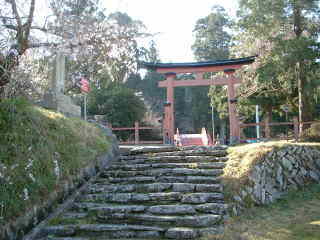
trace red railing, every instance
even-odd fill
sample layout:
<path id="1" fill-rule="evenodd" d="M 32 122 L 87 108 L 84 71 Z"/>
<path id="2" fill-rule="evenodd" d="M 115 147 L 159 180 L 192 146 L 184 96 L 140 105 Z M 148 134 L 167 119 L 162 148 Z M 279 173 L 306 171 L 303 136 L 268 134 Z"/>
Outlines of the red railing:
<path id="1" fill-rule="evenodd" d="M 130 141 L 120 142 L 120 144 L 163 144 L 163 141 L 140 141 L 140 135 L 139 131 L 142 130 L 162 130 L 162 128 L 160 127 L 139 126 L 139 122 L 135 122 L 135 123 L 134 127 L 133 127 L 113 128 L 112 125 L 109 125 L 110 129 L 112 129 L 112 131 L 134 131 L 134 141 Z"/>

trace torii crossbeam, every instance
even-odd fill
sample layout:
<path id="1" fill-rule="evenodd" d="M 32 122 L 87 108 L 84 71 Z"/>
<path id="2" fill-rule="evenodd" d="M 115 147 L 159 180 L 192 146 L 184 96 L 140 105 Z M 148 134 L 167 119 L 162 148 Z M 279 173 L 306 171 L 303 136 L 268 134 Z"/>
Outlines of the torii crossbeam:
<path id="1" fill-rule="evenodd" d="M 173 141 L 175 125 L 174 124 L 174 87 L 197 86 L 222 85 L 228 85 L 228 104 L 229 110 L 230 132 L 230 142 L 237 142 L 240 138 L 240 132 L 239 123 L 236 112 L 235 99 L 235 84 L 241 83 L 241 79 L 235 77 L 234 75 L 235 71 L 245 65 L 252 64 L 255 60 L 255 56 L 251 57 L 216 61 L 188 63 L 142 63 L 146 68 L 155 70 L 159 73 L 165 74 L 167 80 L 159 82 L 159 87 L 165 87 L 167 90 L 167 103 L 165 107 L 164 128 L 164 134 L 172 141 Z M 177 74 L 181 74 L 184 73 L 194 73 L 197 78 L 194 80 L 175 80 Z M 221 71 L 225 72 L 224 76 L 218 76 L 212 79 L 204 79 L 202 74 L 209 72 L 221 72 Z"/>

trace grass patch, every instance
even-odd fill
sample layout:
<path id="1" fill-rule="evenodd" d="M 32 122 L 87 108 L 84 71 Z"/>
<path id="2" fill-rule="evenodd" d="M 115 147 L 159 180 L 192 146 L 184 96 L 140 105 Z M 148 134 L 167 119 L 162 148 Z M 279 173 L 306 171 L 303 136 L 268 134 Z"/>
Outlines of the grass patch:
<path id="1" fill-rule="evenodd" d="M 27 101 L 20 99 L 8 100 L 0 102 L 0 213 L 0 222 L 7 223 L 19 216 L 24 215 L 29 209 L 47 199 L 50 193 L 60 188 L 64 182 L 74 179 L 81 169 L 96 160 L 96 157 L 107 150 L 109 146 L 109 139 L 99 128 L 91 124 L 75 118 L 66 118 L 64 115 L 37 107 L 30 104 Z"/>
<path id="2" fill-rule="evenodd" d="M 212 240 L 216 239 L 223 240 L 301 240 L 316 240 L 320 239 L 320 184 L 313 184 L 300 191 L 290 191 L 287 196 L 270 205 L 262 207 L 256 207 L 249 209 L 241 217 L 234 217 L 227 222 L 225 226 L 225 232 L 223 236 L 214 236 L 206 238 L 208 240 Z"/>

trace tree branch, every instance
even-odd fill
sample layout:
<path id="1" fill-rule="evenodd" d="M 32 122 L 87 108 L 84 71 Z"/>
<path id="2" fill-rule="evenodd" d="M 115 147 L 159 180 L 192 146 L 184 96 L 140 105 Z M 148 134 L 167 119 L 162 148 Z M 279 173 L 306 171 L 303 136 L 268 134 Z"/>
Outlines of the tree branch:
<path id="1" fill-rule="evenodd" d="M 12 11 L 15 16 L 16 22 L 17 20 L 18 28 L 22 29 L 20 28 L 22 28 L 22 24 L 21 19 L 18 12 L 16 2 L 15 0 L 9 0 L 9 1 L 7 0 L 7 2 L 11 4 Z"/>
<path id="2" fill-rule="evenodd" d="M 35 7 L 35 0 L 31 0 L 29 14 L 28 19 L 25 25 L 24 24 L 25 29 L 25 33 L 24 38 L 27 40 L 29 38 L 31 26 L 33 19 Z"/>

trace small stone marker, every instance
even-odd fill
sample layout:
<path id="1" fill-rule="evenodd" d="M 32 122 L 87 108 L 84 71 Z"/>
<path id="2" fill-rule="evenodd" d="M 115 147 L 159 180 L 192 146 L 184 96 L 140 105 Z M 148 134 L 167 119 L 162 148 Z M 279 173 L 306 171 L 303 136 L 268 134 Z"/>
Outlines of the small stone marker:
<path id="1" fill-rule="evenodd" d="M 74 104 L 69 96 L 64 95 L 65 87 L 65 56 L 61 53 L 57 53 L 53 75 L 50 88 L 48 92 L 44 94 L 44 99 L 42 103 L 43 107 L 55 110 L 64 114 L 67 116 L 76 117 L 81 117 L 81 107 Z"/>

